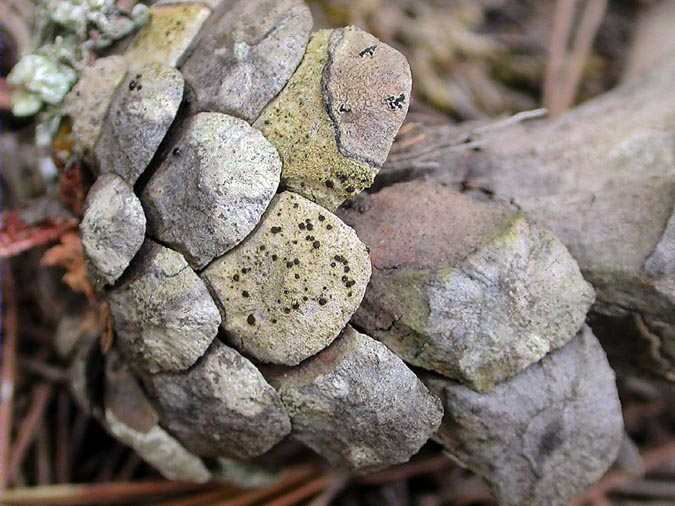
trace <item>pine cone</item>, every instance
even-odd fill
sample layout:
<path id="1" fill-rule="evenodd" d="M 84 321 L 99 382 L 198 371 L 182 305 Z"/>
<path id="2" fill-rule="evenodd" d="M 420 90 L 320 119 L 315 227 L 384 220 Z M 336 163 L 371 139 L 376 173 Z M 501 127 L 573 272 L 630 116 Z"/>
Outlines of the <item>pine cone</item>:
<path id="1" fill-rule="evenodd" d="M 407 461 L 439 429 L 444 410 L 441 400 L 420 378 L 442 393 L 460 381 L 489 399 L 495 386 L 522 380 L 519 374 L 550 352 L 563 353 L 568 342 L 596 342 L 588 331 L 577 336 L 594 294 L 571 257 L 559 241 L 509 206 L 419 184 L 398 185 L 342 206 L 373 182 L 406 115 L 411 91 L 410 69 L 403 55 L 355 26 L 311 34 L 311 13 L 300 0 L 214 0 L 209 7 L 199 3 L 162 1 L 151 8 L 151 18 L 123 54 L 101 58 L 87 70 L 66 101 L 78 154 L 98 176 L 87 198 L 81 234 L 93 282 L 110 306 L 115 332 L 114 348 L 105 355 L 91 342 L 82 346 L 73 369 L 73 386 L 82 403 L 112 432 L 168 477 L 199 482 L 220 477 L 231 460 L 257 459 L 290 438 L 304 443 L 333 464 L 361 472 Z M 618 400 L 609 396 L 607 411 L 618 420 L 608 435 L 590 427 L 608 451 L 571 489 L 577 491 L 605 470 L 621 430 Z M 614 393 L 612 370 L 602 363 L 589 378 Z M 586 430 L 587 411 L 579 409 L 572 432 Z M 593 394 L 583 391 L 568 398 L 587 408 Z M 443 376 L 415 373 L 406 363 Z M 589 460 L 583 447 L 571 460 Z M 554 449 L 543 447 L 544 466 Z M 552 360 L 553 367 L 570 367 L 564 360 Z M 444 443 L 450 440 L 443 428 L 437 437 Z M 455 422 L 448 412 L 443 426 Z"/>

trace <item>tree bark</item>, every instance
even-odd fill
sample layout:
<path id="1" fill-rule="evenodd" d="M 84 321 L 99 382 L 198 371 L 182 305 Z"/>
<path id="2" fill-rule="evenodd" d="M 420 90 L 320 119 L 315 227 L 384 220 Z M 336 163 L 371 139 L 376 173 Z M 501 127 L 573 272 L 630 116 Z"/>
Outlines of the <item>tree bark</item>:
<path id="1" fill-rule="evenodd" d="M 583 273 L 598 291 L 594 312 L 614 317 L 633 316 L 642 324 L 642 330 L 660 372 L 671 379 L 675 378 L 675 95 L 675 58 L 674 54 L 667 63 L 660 65 L 644 77 L 633 79 L 600 97 L 586 103 L 558 119 L 529 119 L 523 115 L 489 124 L 450 125 L 412 115 L 404 126 L 380 175 L 375 190 L 398 181 L 424 178 L 466 190 L 480 191 L 493 197 L 510 201 L 556 233 L 580 264 Z"/>

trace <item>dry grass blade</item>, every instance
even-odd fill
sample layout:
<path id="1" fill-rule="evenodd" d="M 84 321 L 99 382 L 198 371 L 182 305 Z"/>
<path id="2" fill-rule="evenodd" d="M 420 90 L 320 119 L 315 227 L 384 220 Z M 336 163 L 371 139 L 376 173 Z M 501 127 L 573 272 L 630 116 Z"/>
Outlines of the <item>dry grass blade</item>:
<path id="1" fill-rule="evenodd" d="M 143 500 L 143 504 L 156 504 L 156 498 L 184 493 L 206 488 L 204 485 L 197 485 L 190 483 L 167 481 L 153 481 L 149 482 L 126 482 L 112 483 L 55 485 L 38 487 L 16 489 L 0 494 L 0 504 L 10 506 L 20 506 L 24 505 L 39 506 L 67 505 L 72 506 L 83 506 L 107 504 L 124 504 L 137 503 Z"/>

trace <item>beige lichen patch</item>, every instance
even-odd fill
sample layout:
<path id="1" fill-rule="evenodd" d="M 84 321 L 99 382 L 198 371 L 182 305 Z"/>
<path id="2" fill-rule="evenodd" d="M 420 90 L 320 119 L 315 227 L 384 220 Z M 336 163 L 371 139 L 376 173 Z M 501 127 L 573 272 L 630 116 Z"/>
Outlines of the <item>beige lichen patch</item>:
<path id="1" fill-rule="evenodd" d="M 241 244 L 209 265 L 202 275 L 219 304 L 224 317 L 222 325 L 230 343 L 238 349 L 262 362 L 295 365 L 322 350 L 332 342 L 344 327 L 361 302 L 371 273 L 370 261 L 366 248 L 354 231 L 333 214 L 304 198 L 291 192 L 283 192 L 273 199 L 257 229 Z"/>
<path id="2" fill-rule="evenodd" d="M 212 10 L 202 3 L 182 3 L 170 5 L 155 5 L 150 10 L 150 21 L 140 30 L 126 54 L 131 66 L 139 66 L 149 63 L 162 63 L 176 67 L 180 65 L 189 48 Z"/>
<path id="3" fill-rule="evenodd" d="M 323 70 L 328 61 L 328 44 L 332 31 L 322 30 L 313 35 L 308 45 L 303 61 L 281 94 L 263 112 L 255 124 L 277 148 L 283 162 L 282 183 L 288 189 L 296 192 L 333 211 L 343 202 L 371 185 L 377 172 L 375 167 L 346 157 L 339 152 L 335 136 L 335 129 L 327 112 L 322 90 Z"/>

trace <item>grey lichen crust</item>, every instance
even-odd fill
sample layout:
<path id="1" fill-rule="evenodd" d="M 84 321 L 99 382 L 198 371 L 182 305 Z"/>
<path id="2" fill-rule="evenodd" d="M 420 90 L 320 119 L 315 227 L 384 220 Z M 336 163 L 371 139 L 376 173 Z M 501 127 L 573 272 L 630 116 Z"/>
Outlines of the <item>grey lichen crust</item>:
<path id="1" fill-rule="evenodd" d="M 112 284 L 120 277 L 143 243 L 145 234 L 146 220 L 140 201 L 135 195 L 132 188 L 115 174 L 103 174 L 92 186 L 86 198 L 84 215 L 80 225 L 80 231 L 84 252 L 89 263 L 91 276 L 97 284 Z"/>
<path id="2" fill-rule="evenodd" d="M 155 425 L 145 432 L 141 432 L 125 424 L 117 418 L 113 412 L 105 410 L 105 421 L 108 431 L 121 442 L 131 447 L 138 455 L 161 473 L 166 479 L 185 481 L 197 483 L 205 483 L 211 480 L 212 475 L 201 459 L 187 451 L 184 447 L 160 426 Z"/>
<path id="3" fill-rule="evenodd" d="M 357 28 L 350 27 L 344 29 L 319 31 L 312 36 L 302 62 L 282 92 L 263 112 L 255 124 L 278 149 L 283 162 L 282 182 L 288 189 L 301 194 L 333 211 L 343 202 L 371 185 L 379 167 L 386 158 L 394 138 L 407 112 L 411 86 L 410 70 L 405 58 L 397 51 Z"/>
<path id="4" fill-rule="evenodd" d="M 481 394 L 461 385 L 437 377 L 426 380 L 427 385 L 441 396 L 445 409 L 445 417 L 436 438 L 455 458 L 487 480 L 500 506 L 564 506 L 605 473 L 616 457 L 623 440 L 623 421 L 613 372 L 600 345 L 589 328 L 585 328 L 569 343 L 513 378 L 497 386 L 492 393 Z"/>
<path id="5" fill-rule="evenodd" d="M 107 294 L 115 326 L 118 345 L 137 370 L 151 373 L 185 370 L 194 364 L 205 352 L 216 335 L 220 321 L 220 315 L 203 282 L 179 253 L 146 239 L 140 251 L 118 284 Z"/>
<path id="6" fill-rule="evenodd" d="M 186 61 L 182 68 L 186 81 L 195 91 L 199 110 L 217 111 L 233 115 L 251 122 L 257 118 L 262 110 L 282 89 L 302 58 L 312 25 L 312 15 L 302 0 L 241 0 L 232 7 L 227 1 L 214 15 L 200 35 L 199 44 Z"/>
<path id="7" fill-rule="evenodd" d="M 410 363 L 462 381 L 474 388 L 483 391 L 512 376 L 569 341 L 581 326 L 594 297 L 593 289 L 583 279 L 576 263 L 561 243 L 548 231 L 528 222 L 521 213 L 497 202 L 483 202 L 434 184 L 415 182 L 392 186 L 363 199 L 342 215 L 370 248 L 374 269 L 373 276 L 362 306 L 355 316 L 355 322 Z"/>
<path id="8" fill-rule="evenodd" d="M 175 117 L 182 99 L 184 82 L 180 72 L 170 67 L 159 64 L 149 64 L 130 71 L 117 89 L 110 105 L 102 130 L 95 147 L 95 155 L 100 173 L 116 173 L 132 186 L 152 159 Z"/>
<path id="9" fill-rule="evenodd" d="M 364 471 L 407 461 L 423 445 L 439 426 L 443 413 L 440 402 L 402 361 L 382 344 L 348 326 L 328 348 L 294 368 L 280 368 L 270 372 L 268 378 L 278 390 L 291 417 L 294 436 L 326 458 L 334 465 L 360 471 Z"/>
<path id="10" fill-rule="evenodd" d="M 165 160 L 150 179 L 142 195 L 143 204 L 147 214 L 149 235 L 183 254 L 195 268 L 202 268 L 215 257 L 220 256 L 240 242 L 252 231 L 274 195 L 279 183 L 281 163 L 274 147 L 255 129 L 242 120 L 221 113 L 200 113 L 192 118 L 182 136 L 172 148 Z"/>
<path id="11" fill-rule="evenodd" d="M 263 362 L 294 365 L 322 350 L 339 334 L 361 302 L 371 271 L 368 253 L 354 231 L 332 214 L 301 196 L 290 192 L 283 192 L 274 198 L 257 229 L 234 250 L 213 262 L 203 273 L 203 277 L 210 287 L 219 304 L 228 341 L 239 350 Z"/>
<path id="12" fill-rule="evenodd" d="M 146 383 L 152 395 L 158 403 L 162 425 L 178 438 L 186 448 L 201 456 L 249 458 L 263 454 L 280 441 L 290 432 L 291 424 L 277 392 L 268 384 L 255 366 L 233 349 L 215 340 L 203 358 L 187 371 L 181 373 L 152 375 L 146 378 Z"/>
<path id="13" fill-rule="evenodd" d="M 337 144 L 341 154 L 355 160 L 359 160 L 377 168 L 385 162 L 395 136 L 407 114 L 411 91 L 412 78 L 406 58 L 400 53 L 364 31 L 353 26 L 333 31 L 329 40 L 328 49 L 329 60 L 324 69 L 322 84 L 325 105 L 334 127 Z"/>
<path id="14" fill-rule="evenodd" d="M 654 250 L 647 259 L 645 263 L 645 271 L 652 276 L 661 277 L 675 276 L 675 206 L 673 212 L 668 221 L 661 237 Z M 672 296 L 675 300 L 675 295 Z"/>
<path id="15" fill-rule="evenodd" d="M 116 55 L 97 59 L 92 65 L 85 67 L 78 82 L 65 98 L 62 111 L 72 119 L 72 134 L 77 155 L 91 167 L 95 167 L 94 149 L 115 90 L 125 76 L 127 69 L 126 58 Z"/>
<path id="16" fill-rule="evenodd" d="M 187 451 L 175 438 L 160 427 L 158 415 L 133 375 L 124 364 L 116 352 L 112 350 L 106 357 L 104 410 L 103 411 L 104 425 L 111 434 L 136 451 L 140 457 L 160 471 L 162 475 L 168 479 L 205 483 L 213 477 L 201 459 Z"/>

